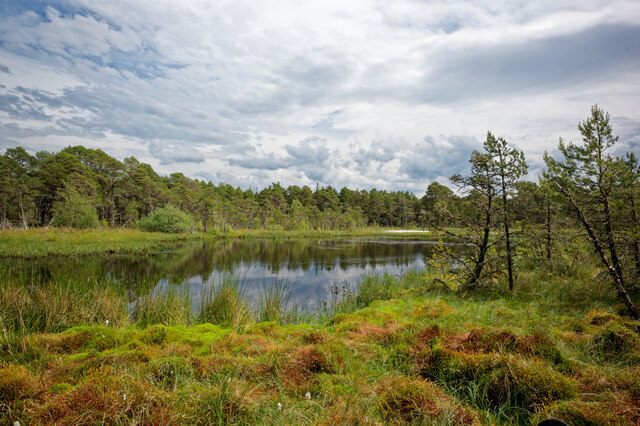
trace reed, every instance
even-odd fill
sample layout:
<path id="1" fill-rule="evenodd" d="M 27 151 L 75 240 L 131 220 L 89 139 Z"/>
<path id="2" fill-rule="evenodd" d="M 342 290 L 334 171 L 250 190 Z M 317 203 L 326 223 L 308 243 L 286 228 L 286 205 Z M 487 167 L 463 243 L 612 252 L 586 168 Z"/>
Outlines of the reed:
<path id="1" fill-rule="evenodd" d="M 217 324 L 237 330 L 245 328 L 251 321 L 251 312 L 247 304 L 246 297 L 246 285 L 241 282 L 238 278 L 230 274 L 225 274 L 222 278 L 220 282 L 216 282 L 207 283 L 202 291 L 200 310 L 196 320 L 200 323 L 210 323 Z"/>
<path id="2" fill-rule="evenodd" d="M 258 295 L 257 319 L 260 321 L 273 321 L 282 323 L 287 316 L 292 288 L 283 280 L 279 278 L 269 283 L 263 282 L 262 292 Z"/>
<path id="3" fill-rule="evenodd" d="M 142 328 L 157 324 L 170 325 L 188 325 L 193 322 L 192 305 L 192 300 L 188 288 L 175 286 L 170 284 L 166 284 L 155 289 L 148 294 L 139 298 L 135 303 L 135 306 L 132 311 L 131 321 Z"/>

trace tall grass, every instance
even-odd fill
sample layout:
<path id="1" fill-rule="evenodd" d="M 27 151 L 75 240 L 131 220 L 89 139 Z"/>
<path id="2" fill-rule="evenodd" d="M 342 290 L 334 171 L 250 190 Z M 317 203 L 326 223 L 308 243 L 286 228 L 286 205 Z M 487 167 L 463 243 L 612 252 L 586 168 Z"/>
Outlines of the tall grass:
<path id="1" fill-rule="evenodd" d="M 176 325 L 188 325 L 192 323 L 192 301 L 188 289 L 184 287 L 178 287 L 171 285 L 167 285 L 166 288 L 157 288 L 149 294 L 138 299 L 132 313 L 132 321 L 138 326 L 143 328 L 153 324 Z"/>
<path id="2" fill-rule="evenodd" d="M 1 327 L 8 333 L 24 333 L 53 332 L 60 331 L 73 326 L 111 323 L 115 326 L 122 326 L 128 322 L 128 316 L 125 296 L 114 283 L 109 281 L 100 285 L 90 281 L 83 281 L 79 283 L 73 283 L 54 280 L 48 283 L 40 285 L 28 285 L 0 280 L 0 306 L 2 306 L 2 322 Z"/>
<path id="3" fill-rule="evenodd" d="M 262 291 L 258 297 L 257 317 L 259 321 L 271 321 L 282 322 L 286 318 L 289 307 L 289 303 L 292 289 L 283 279 L 277 279 L 268 284 L 264 281 Z"/>
<path id="4" fill-rule="evenodd" d="M 208 283 L 202 291 L 200 310 L 196 320 L 201 323 L 209 323 L 218 324 L 238 330 L 246 327 L 251 322 L 251 312 L 246 301 L 246 285 L 241 282 L 238 278 L 230 274 L 225 274 L 219 283 Z"/>

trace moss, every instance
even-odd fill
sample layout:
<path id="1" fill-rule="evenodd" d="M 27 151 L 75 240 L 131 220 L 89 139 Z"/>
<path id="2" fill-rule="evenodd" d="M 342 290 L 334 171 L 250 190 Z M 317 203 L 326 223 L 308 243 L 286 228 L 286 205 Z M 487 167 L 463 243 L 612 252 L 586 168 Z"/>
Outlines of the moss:
<path id="1" fill-rule="evenodd" d="M 49 393 L 53 394 L 57 394 L 65 392 L 69 390 L 73 387 L 71 384 L 64 382 L 60 383 L 57 383 L 50 386 L 47 390 Z"/>
<path id="2" fill-rule="evenodd" d="M 153 344 L 158 345 L 163 343 L 166 339 L 167 334 L 165 326 L 161 325 L 156 325 L 149 327 L 141 333 L 140 340 L 147 344 Z"/>
<path id="3" fill-rule="evenodd" d="M 172 406 L 170 398 L 147 384 L 134 377 L 121 375 L 108 366 L 88 373 L 83 382 L 68 391 L 53 395 L 41 405 L 35 408 L 34 416 L 39 424 L 102 424 L 131 423 L 166 424 L 176 422 L 178 413 Z"/>
<path id="4" fill-rule="evenodd" d="M 413 310 L 412 315 L 414 318 L 421 319 L 433 319 L 441 317 L 441 316 L 450 314 L 452 310 L 447 303 L 443 301 L 438 299 L 428 300 L 422 303 L 416 308 Z"/>
<path id="5" fill-rule="evenodd" d="M 380 410 L 385 421 L 396 421 L 412 423 L 433 423 L 437 422 L 455 424 L 480 424 L 477 414 L 464 406 L 447 395 L 433 383 L 426 380 L 415 379 L 399 376 L 393 376 L 384 379 L 378 384 L 379 404 Z"/>
<path id="6" fill-rule="evenodd" d="M 174 389 L 187 380 L 194 377 L 194 371 L 192 365 L 183 357 L 174 356 L 170 357 L 152 359 L 149 363 L 147 369 L 152 383 L 166 389 Z"/>
<path id="7" fill-rule="evenodd" d="M 286 388 L 295 392 L 308 391 L 317 383 L 317 375 L 321 373 L 332 373 L 334 369 L 325 354 L 312 345 L 308 345 L 293 350 L 286 359 L 281 361 L 279 367 L 282 381 Z"/>
<path id="8" fill-rule="evenodd" d="M 41 390 L 41 382 L 35 377 L 23 366 L 2 362 L 0 365 L 0 400 L 4 404 L 10 404 L 18 400 L 35 397 Z"/>
<path id="9" fill-rule="evenodd" d="M 544 420 L 549 418 L 553 418 L 561 420 L 573 426 L 619 425 L 623 425 L 630 424 L 629 418 L 617 414 L 611 411 L 610 407 L 598 402 L 588 402 L 577 399 L 546 405 L 537 413 L 531 418 L 531 423 L 535 425 Z"/>
<path id="10" fill-rule="evenodd" d="M 537 361 L 528 361 L 513 357 L 508 357 L 501 360 L 500 367 L 488 373 L 486 387 L 489 400 L 498 406 L 506 403 L 531 410 L 537 406 L 549 402 L 577 397 L 577 384 L 572 380 L 556 372 L 544 363 Z"/>
<path id="11" fill-rule="evenodd" d="M 621 362 L 635 363 L 640 362 L 640 336 L 622 323 L 617 321 L 610 321 L 597 333 L 593 336 L 593 345 L 597 354 L 606 359 Z"/>
<path id="12" fill-rule="evenodd" d="M 595 311 L 590 311 L 587 315 L 587 320 L 589 324 L 599 326 L 606 324 L 611 321 L 619 321 L 622 319 L 619 316 L 605 311 L 597 311 L 593 310 Z"/>

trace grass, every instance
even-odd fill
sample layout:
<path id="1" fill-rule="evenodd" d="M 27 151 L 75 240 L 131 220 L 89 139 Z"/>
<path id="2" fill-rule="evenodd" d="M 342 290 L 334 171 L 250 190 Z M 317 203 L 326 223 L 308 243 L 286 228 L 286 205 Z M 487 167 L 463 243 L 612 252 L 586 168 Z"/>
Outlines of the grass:
<path id="1" fill-rule="evenodd" d="M 169 245 L 177 242 L 202 238 L 197 234 L 175 234 L 153 233 L 130 229 L 114 230 L 85 230 L 61 229 L 53 228 L 48 230 L 37 228 L 32 228 L 27 230 L 0 230 L 0 257 L 35 258 L 49 256 L 82 256 L 95 254 L 116 253 L 151 253 L 160 251 Z"/>
<path id="2" fill-rule="evenodd" d="M 573 424 L 637 424 L 640 420 L 640 323 L 619 316 L 620 305 L 612 291 L 599 281 L 599 270 L 585 261 L 571 266 L 521 260 L 515 293 L 508 293 L 500 278 L 486 291 L 466 294 L 445 289 L 434 277 L 453 285 L 444 271 L 411 271 L 401 276 L 368 276 L 354 288 L 335 287 L 331 298 L 316 315 L 292 315 L 284 281 L 263 289 L 257 312 L 251 311 L 241 281 L 229 275 L 205 288 L 200 310 L 193 315 L 189 296 L 177 287 L 147 294 L 129 315 L 126 298 L 114 283 L 88 283 L 81 289 L 91 297 L 81 298 L 63 281 L 34 293 L 23 283 L 0 273 L 0 301 L 3 333 L 0 354 L 0 422 L 42 423 L 283 424 L 533 424 L 552 416 Z"/>
<path id="3" fill-rule="evenodd" d="M 308 230 L 304 231 L 235 230 L 225 232 L 191 233 L 171 234 L 130 229 L 101 229 L 79 230 L 60 228 L 43 229 L 39 228 L 31 228 L 27 230 L 0 230 L 0 258 L 36 258 L 50 256 L 82 256 L 98 254 L 120 253 L 139 254 L 157 253 L 178 242 L 216 238 L 259 239 L 263 238 L 276 239 L 299 238 L 335 238 L 347 236 L 384 235 L 387 229 L 377 228 L 369 228 L 339 231 Z M 437 235 L 429 233 L 430 238 Z"/>
<path id="4" fill-rule="evenodd" d="M 198 322 L 203 323 L 219 324 L 237 330 L 245 329 L 247 325 L 251 322 L 251 313 L 245 297 L 246 292 L 246 288 L 237 277 L 230 274 L 225 274 L 220 282 L 216 283 L 208 283 L 203 292 L 201 299 L 200 310 L 197 319 Z"/>

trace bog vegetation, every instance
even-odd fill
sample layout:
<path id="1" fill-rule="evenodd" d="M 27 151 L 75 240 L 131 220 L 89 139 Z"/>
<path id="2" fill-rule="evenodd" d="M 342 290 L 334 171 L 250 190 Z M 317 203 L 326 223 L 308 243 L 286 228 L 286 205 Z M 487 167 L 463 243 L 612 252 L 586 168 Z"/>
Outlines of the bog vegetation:
<path id="1" fill-rule="evenodd" d="M 288 291 L 283 282 L 262 289 L 256 304 L 249 304 L 241 281 L 232 275 L 204 290 L 200 309 L 195 312 L 188 294 L 171 288 L 132 301 L 118 283 L 99 277 L 83 279 L 80 287 L 52 276 L 50 285 L 40 286 L 0 269 L 0 362 L 0 419 L 33 423 L 286 424 L 416 423 L 421 424 L 534 424 L 551 416 L 575 424 L 640 424 L 640 215 L 640 168 L 635 155 L 614 156 L 616 139 L 606 113 L 594 106 L 589 117 L 578 125 L 583 141 L 559 144 L 559 156 L 545 155 L 546 168 L 537 182 L 523 180 L 528 168 L 523 153 L 488 133 L 481 150 L 470 153 L 470 173 L 451 177 L 459 192 L 433 182 L 421 200 L 408 193 L 273 185 L 259 192 L 193 180 L 179 174 L 163 177 L 131 157 L 120 162 L 99 151 L 72 146 L 56 154 L 42 152 L 33 157 L 20 148 L 9 149 L 0 161 L 3 227 L 137 228 L 166 234 L 121 231 L 159 241 L 198 231 L 217 233 L 237 229 L 282 231 L 297 230 L 353 229 L 366 226 L 427 226 L 446 242 L 464 245 L 467 249 L 453 252 L 443 243 L 429 261 L 429 270 L 410 272 L 401 277 L 368 276 L 355 288 L 337 288 L 317 314 L 298 312 L 287 303 Z M 0 233 L 9 243 L 20 240 Z"/>

